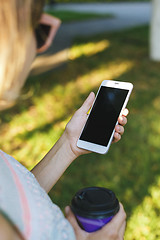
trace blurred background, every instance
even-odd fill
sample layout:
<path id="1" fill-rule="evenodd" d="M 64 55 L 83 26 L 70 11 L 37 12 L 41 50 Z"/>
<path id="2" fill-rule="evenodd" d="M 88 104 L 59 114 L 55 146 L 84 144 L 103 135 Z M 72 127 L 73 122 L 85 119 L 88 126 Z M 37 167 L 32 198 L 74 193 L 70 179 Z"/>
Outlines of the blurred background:
<path id="1" fill-rule="evenodd" d="M 100 186 L 112 189 L 123 204 L 127 213 L 128 220 L 125 240 L 151 240 L 160 239 L 160 137 L 160 52 L 159 45 L 160 41 L 158 29 L 158 18 L 157 13 L 160 8 L 159 0 L 147 1 L 110 1 L 68 1 L 48 0 L 44 10 L 49 13 L 62 19 L 62 24 L 49 50 L 45 53 L 37 56 L 33 64 L 31 73 L 15 106 L 0 113 L 0 132 L 1 136 L 0 145 L 2 150 L 13 156 L 30 170 L 46 153 L 58 139 L 64 130 L 66 124 L 74 113 L 81 105 L 91 91 L 97 92 L 100 84 L 104 79 L 109 79 L 133 82 L 134 88 L 128 106 L 130 112 L 124 134 L 120 142 L 112 145 L 109 151 L 105 156 L 94 153 L 79 157 L 68 169 L 51 191 L 50 196 L 54 202 L 60 206 L 62 210 L 69 204 L 73 195 L 78 189 L 89 186 Z"/>

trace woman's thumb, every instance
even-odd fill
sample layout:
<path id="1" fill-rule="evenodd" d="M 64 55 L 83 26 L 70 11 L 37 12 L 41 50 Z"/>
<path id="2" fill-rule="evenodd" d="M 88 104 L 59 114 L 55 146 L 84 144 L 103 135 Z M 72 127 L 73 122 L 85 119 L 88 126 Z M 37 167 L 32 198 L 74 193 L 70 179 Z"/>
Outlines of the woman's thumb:
<path id="1" fill-rule="evenodd" d="M 85 114 L 88 112 L 91 107 L 93 103 L 95 98 L 95 94 L 92 92 L 91 92 L 83 104 L 80 108 L 81 111 Z"/>

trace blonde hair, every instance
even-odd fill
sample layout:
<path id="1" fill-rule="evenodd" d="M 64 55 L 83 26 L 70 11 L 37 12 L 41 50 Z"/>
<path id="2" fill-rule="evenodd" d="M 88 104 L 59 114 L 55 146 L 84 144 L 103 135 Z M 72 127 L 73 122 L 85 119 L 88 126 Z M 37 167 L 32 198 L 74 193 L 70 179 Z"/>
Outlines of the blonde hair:
<path id="1" fill-rule="evenodd" d="M 42 4 L 38 3 L 38 11 L 34 13 L 34 7 L 33 7 L 36 3 L 32 0 L 0 0 L 0 109 L 3 109 L 12 105 L 15 100 L 18 96 L 21 89 L 24 84 L 24 80 L 22 81 L 20 77 L 19 77 L 24 67 L 25 60 L 27 52 L 27 46 L 29 43 L 31 34 L 33 29 L 33 25 L 36 26 L 36 21 L 40 17 L 41 13 L 40 9 L 42 9 Z M 39 1 L 42 3 L 43 0 Z"/>

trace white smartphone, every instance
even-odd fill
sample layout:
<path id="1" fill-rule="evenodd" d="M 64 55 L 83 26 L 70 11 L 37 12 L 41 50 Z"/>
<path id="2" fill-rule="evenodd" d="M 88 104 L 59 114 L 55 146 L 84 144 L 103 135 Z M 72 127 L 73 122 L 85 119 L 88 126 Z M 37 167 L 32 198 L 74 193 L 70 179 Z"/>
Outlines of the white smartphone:
<path id="1" fill-rule="evenodd" d="M 116 125 L 118 121 L 118 117 L 121 115 L 122 111 L 126 106 L 130 96 L 133 87 L 132 83 L 126 82 L 117 81 L 109 80 L 104 80 L 101 84 L 96 96 L 95 100 L 89 114 L 85 125 L 77 142 L 77 147 L 85 149 L 97 153 L 104 154 L 108 151 L 114 135 Z"/>

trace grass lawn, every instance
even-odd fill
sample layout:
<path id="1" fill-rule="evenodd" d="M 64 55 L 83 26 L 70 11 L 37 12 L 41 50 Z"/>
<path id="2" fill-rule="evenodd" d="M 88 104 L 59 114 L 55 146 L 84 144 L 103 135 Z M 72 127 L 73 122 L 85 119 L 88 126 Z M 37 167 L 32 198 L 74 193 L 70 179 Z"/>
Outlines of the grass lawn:
<path id="1" fill-rule="evenodd" d="M 11 154 L 21 162 L 29 169 L 33 167 L 44 155 L 59 137 L 63 131 L 66 124 L 74 112 L 82 103 L 88 95 L 90 91 L 96 92 L 102 80 L 107 79 L 113 79 L 133 82 L 134 88 L 128 106 L 130 112 L 124 135 L 119 143 L 112 145 L 107 155 L 100 155 L 93 153 L 89 155 L 79 157 L 68 169 L 51 191 L 50 195 L 54 202 L 58 204 L 62 209 L 69 203 L 71 198 L 76 191 L 80 188 L 88 186 L 102 186 L 107 187 L 113 190 L 124 205 L 128 216 L 128 222 L 126 234 L 126 240 L 151 240 L 160 239 L 160 223 L 159 219 L 160 207 L 160 105 L 160 63 L 152 62 L 148 56 L 148 37 L 149 31 L 148 27 L 141 27 L 115 33 L 105 34 L 86 39 L 76 39 L 70 51 L 70 61 L 64 66 L 58 69 L 44 74 L 40 76 L 35 76 L 29 77 L 19 101 L 16 106 L 9 111 L 2 112 L 0 118 L 1 141 L 0 144 L 1 149 Z"/>
<path id="2" fill-rule="evenodd" d="M 59 18 L 63 22 L 70 22 L 79 21 L 90 20 L 100 18 L 109 18 L 113 17 L 113 14 L 107 14 L 109 13 L 103 14 L 93 13 L 77 12 L 62 10 L 56 10 L 56 9 L 53 11 L 49 11 L 51 10 L 46 11 L 47 13 Z"/>

